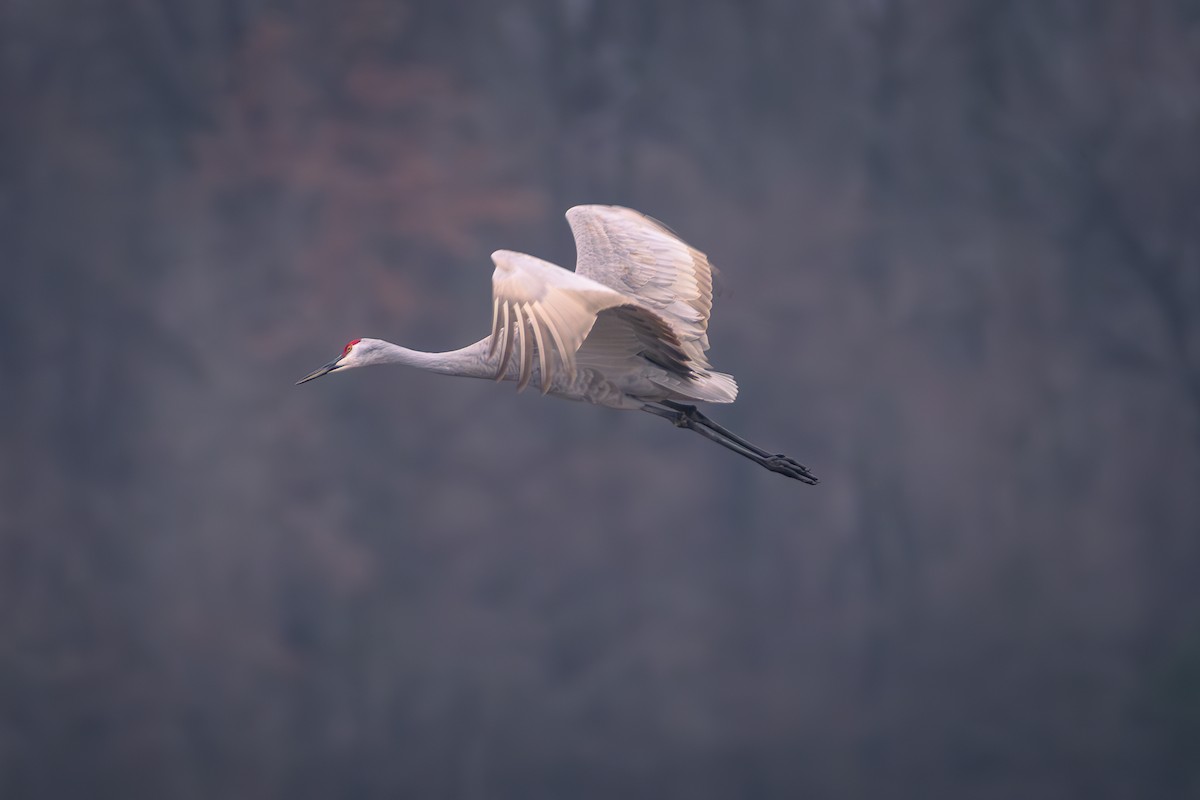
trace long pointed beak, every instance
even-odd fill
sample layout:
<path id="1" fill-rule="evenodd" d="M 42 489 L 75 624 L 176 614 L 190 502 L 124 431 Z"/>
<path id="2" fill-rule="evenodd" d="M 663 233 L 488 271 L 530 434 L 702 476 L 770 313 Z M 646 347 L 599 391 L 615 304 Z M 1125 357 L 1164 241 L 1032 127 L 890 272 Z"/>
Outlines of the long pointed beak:
<path id="1" fill-rule="evenodd" d="M 323 376 L 335 370 L 342 358 L 338 357 L 308 375 L 299 381 L 294 385 L 299 385 Z"/>

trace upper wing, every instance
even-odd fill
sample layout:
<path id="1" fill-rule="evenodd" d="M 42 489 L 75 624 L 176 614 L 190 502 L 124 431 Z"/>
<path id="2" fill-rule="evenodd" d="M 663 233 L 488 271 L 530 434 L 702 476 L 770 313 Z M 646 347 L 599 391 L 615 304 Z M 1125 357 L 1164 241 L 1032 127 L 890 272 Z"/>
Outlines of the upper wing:
<path id="1" fill-rule="evenodd" d="M 491 254 L 496 267 L 493 276 L 494 312 L 489 357 L 500 351 L 496 379 L 504 378 L 514 353 L 520 367 L 518 388 L 523 390 L 530 382 L 535 349 L 538 357 L 543 393 L 549 391 L 552 371 L 562 368 L 573 380 L 576 373 L 576 353 L 595 323 L 597 314 L 606 309 L 629 304 L 631 299 L 607 286 L 527 254 L 501 250 Z"/>
<path id="2" fill-rule="evenodd" d="M 576 273 L 634 297 L 643 305 L 658 312 L 675 330 L 686 354 L 702 368 L 708 365 L 703 353 L 710 347 L 706 332 L 712 304 L 712 267 L 705 254 L 691 247 L 660 223 L 636 211 L 616 206 L 589 205 L 572 207 L 566 215 L 574 236 L 578 253 Z"/>

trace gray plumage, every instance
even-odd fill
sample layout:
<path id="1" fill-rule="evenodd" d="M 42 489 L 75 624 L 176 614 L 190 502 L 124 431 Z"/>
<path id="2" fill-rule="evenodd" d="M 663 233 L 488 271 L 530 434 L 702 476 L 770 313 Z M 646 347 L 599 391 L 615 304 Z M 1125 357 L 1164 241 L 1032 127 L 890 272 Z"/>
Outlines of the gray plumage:
<path id="1" fill-rule="evenodd" d="M 375 339 L 353 340 L 338 358 L 298 382 L 303 383 L 336 370 L 382 363 L 399 363 L 445 374 L 515 381 L 519 391 L 534 383 L 545 394 L 617 408 L 644 410 L 695 431 L 772 470 L 807 483 L 817 483 L 812 473 L 793 459 L 763 451 L 712 422 L 690 404 L 695 401 L 732 403 L 739 392 L 733 376 L 712 370 L 705 354 L 709 347 L 707 328 L 712 306 L 712 268 L 706 256 L 657 221 L 630 209 L 614 206 L 576 206 L 566 213 L 579 252 L 575 272 L 527 254 L 504 250 L 494 252 L 492 333 L 477 343 L 446 353 L 424 353 Z"/>

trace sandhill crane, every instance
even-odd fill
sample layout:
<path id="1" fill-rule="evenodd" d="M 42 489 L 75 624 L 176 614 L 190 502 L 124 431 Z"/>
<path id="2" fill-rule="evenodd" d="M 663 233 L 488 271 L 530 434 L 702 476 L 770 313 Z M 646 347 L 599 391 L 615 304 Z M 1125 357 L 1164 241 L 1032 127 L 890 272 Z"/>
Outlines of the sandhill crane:
<path id="1" fill-rule="evenodd" d="M 536 380 L 544 394 L 621 409 L 640 409 L 695 432 L 775 472 L 812 485 L 819 481 L 805 466 L 783 455 L 768 453 L 705 417 L 691 402 L 732 403 L 739 392 L 733 376 L 712 370 L 704 354 L 710 348 L 706 331 L 712 304 L 712 268 L 705 254 L 690 246 L 662 224 L 629 208 L 590 205 L 571 208 L 566 214 L 579 253 L 575 272 L 526 254 L 504 250 L 494 252 L 492 334 L 459 350 L 437 353 L 415 351 L 382 340 L 362 338 L 349 342 L 337 358 L 303 378 L 298 385 L 338 370 L 384 363 L 404 364 L 437 373 L 517 382 L 520 391 Z"/>

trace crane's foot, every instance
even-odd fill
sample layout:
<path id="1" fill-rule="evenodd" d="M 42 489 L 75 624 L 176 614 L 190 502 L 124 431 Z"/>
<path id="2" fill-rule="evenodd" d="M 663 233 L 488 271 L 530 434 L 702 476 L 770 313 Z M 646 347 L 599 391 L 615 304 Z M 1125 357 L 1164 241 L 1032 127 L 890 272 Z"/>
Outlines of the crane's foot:
<path id="1" fill-rule="evenodd" d="M 819 483 L 819 479 L 804 465 L 782 454 L 773 454 L 760 462 L 763 466 L 772 471 L 800 481 L 810 485 L 815 485 Z"/>

